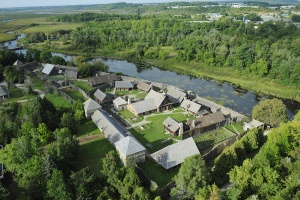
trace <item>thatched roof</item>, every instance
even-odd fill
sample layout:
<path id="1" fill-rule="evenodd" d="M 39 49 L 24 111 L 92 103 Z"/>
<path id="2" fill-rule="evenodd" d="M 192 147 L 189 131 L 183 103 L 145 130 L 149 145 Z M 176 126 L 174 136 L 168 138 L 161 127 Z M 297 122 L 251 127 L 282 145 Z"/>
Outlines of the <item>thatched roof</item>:
<path id="1" fill-rule="evenodd" d="M 102 75 L 90 78 L 88 81 L 92 86 L 99 85 L 106 83 L 117 81 L 121 79 L 121 77 L 115 74 L 105 74 L 107 75 Z"/>
<path id="2" fill-rule="evenodd" d="M 138 83 L 137 88 L 147 93 L 150 91 L 151 87 L 151 85 L 147 83 L 141 81 L 141 82 Z"/>
<path id="3" fill-rule="evenodd" d="M 195 127 L 192 128 L 201 128 L 209 126 L 215 124 L 223 122 L 226 120 L 222 112 L 219 111 L 219 112 L 212 113 L 201 117 L 196 118 L 195 121 Z M 193 124 L 193 120 L 189 120 L 188 122 L 189 124 Z"/>

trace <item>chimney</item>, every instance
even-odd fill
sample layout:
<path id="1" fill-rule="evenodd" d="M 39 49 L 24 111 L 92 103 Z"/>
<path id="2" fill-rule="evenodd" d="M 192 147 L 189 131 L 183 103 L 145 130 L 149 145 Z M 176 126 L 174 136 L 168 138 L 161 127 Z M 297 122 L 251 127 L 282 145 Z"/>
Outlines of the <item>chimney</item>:
<path id="1" fill-rule="evenodd" d="M 152 91 L 153 87 L 152 82 L 150 85 L 150 88 Z"/>
<path id="2" fill-rule="evenodd" d="M 193 120 L 192 123 L 192 127 L 195 128 L 196 124 L 195 125 L 195 120 Z"/>
<path id="3" fill-rule="evenodd" d="M 128 105 L 131 104 L 131 100 L 132 99 L 128 98 Z"/>
<path id="4" fill-rule="evenodd" d="M 183 123 L 179 123 L 179 136 L 182 136 L 183 134 Z"/>

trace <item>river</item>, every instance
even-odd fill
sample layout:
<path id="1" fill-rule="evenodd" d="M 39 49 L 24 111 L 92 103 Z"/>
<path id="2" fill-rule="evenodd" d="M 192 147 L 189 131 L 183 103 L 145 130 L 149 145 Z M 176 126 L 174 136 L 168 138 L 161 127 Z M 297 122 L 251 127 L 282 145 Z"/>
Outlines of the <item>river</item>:
<path id="1" fill-rule="evenodd" d="M 107 59 L 97 58 L 89 61 L 90 63 L 96 60 L 101 60 L 109 66 L 109 72 L 121 72 L 122 74 L 132 76 L 151 81 L 164 83 L 176 86 L 182 89 L 187 90 L 191 90 L 196 94 L 200 96 L 217 102 L 236 111 L 246 115 L 251 115 L 251 112 L 254 106 L 261 101 L 266 99 L 273 98 L 272 96 L 262 95 L 264 94 L 258 94 L 248 90 L 243 89 L 230 83 L 217 81 L 210 79 L 206 79 L 184 75 L 173 72 L 166 70 L 161 69 L 153 66 L 149 67 L 142 66 L 123 60 Z M 281 99 L 286 106 L 288 114 L 290 120 L 300 108 L 300 102 L 295 101 L 291 100 Z M 62 57 L 67 61 L 71 60 L 74 56 L 67 55 L 60 53 L 51 53 L 54 57 L 54 55 Z M 22 53 L 26 53 L 26 50 L 22 50 Z"/>

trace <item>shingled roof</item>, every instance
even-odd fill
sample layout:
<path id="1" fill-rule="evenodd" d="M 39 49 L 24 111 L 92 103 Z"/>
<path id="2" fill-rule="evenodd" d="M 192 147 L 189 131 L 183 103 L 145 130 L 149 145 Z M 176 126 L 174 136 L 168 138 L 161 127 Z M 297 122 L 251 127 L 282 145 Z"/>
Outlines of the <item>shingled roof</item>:
<path id="1" fill-rule="evenodd" d="M 173 87 L 169 87 L 171 88 L 168 88 L 167 94 L 166 94 L 170 100 L 171 100 L 172 104 L 181 103 L 186 95 L 186 93 L 182 91 L 177 88 Z"/>
<path id="2" fill-rule="evenodd" d="M 135 138 L 131 136 L 128 136 L 124 138 L 115 143 L 116 148 L 126 157 L 130 155 L 138 153 L 146 150 Z"/>
<path id="3" fill-rule="evenodd" d="M 132 88 L 135 86 L 129 81 L 116 81 L 115 84 L 115 88 Z"/>
<path id="4" fill-rule="evenodd" d="M 137 114 L 140 114 L 154 110 L 158 109 L 157 108 L 154 104 L 154 99 L 149 99 L 145 100 L 133 103 L 130 105 L 133 107 Z"/>
<path id="5" fill-rule="evenodd" d="M 167 128 L 173 132 L 176 132 L 179 128 L 179 122 L 178 122 L 172 118 L 170 117 L 168 117 L 163 123 L 164 126 L 169 127 Z"/>
<path id="6" fill-rule="evenodd" d="M 152 158 L 166 169 L 169 169 L 184 162 L 185 157 L 186 158 L 200 153 L 192 137 L 191 137 L 176 143 L 168 146 L 152 154 L 151 155 Z"/>
<path id="7" fill-rule="evenodd" d="M 189 100 L 185 100 L 181 103 L 181 107 L 182 107 L 187 110 L 193 113 L 198 113 L 200 111 L 201 105 Z"/>
<path id="8" fill-rule="evenodd" d="M 226 120 L 222 112 L 219 111 L 219 112 L 212 113 L 201 117 L 196 118 L 195 121 L 195 127 L 192 128 L 200 128 L 210 126 L 210 125 L 220 123 L 225 121 Z M 189 120 L 188 122 L 189 124 L 193 124 L 193 120 Z"/>
<path id="9" fill-rule="evenodd" d="M 138 83 L 137 88 L 143 91 L 148 93 L 151 89 L 151 85 L 145 82 L 142 82 L 142 81 Z"/>
<path id="10" fill-rule="evenodd" d="M 127 104 L 127 103 L 123 98 L 119 97 L 117 98 L 113 101 L 114 104 L 118 106 Z"/>
<path id="11" fill-rule="evenodd" d="M 120 140 L 121 140 L 129 135 L 127 130 L 120 125 L 116 120 L 109 116 L 109 114 L 105 111 L 101 109 L 102 110 L 97 110 L 92 114 L 91 118 L 95 124 L 103 133 L 108 140 L 113 144 L 114 144 Z"/>
<path id="12" fill-rule="evenodd" d="M 77 79 L 78 77 L 78 71 L 76 70 L 70 69 L 66 69 L 64 73 L 64 77 L 65 76 L 69 78 Z"/>
<path id="13" fill-rule="evenodd" d="M 24 64 L 20 61 L 18 60 L 17 59 L 13 65 L 15 66 L 19 66 Z"/>
<path id="14" fill-rule="evenodd" d="M 92 86 L 96 85 L 100 85 L 106 83 L 116 81 L 121 79 L 121 77 L 115 74 L 105 74 L 107 75 L 102 75 L 90 78 L 88 81 Z"/>
<path id="15" fill-rule="evenodd" d="M 25 64 L 19 66 L 19 68 L 23 68 L 24 70 L 31 71 L 31 72 L 35 70 L 40 68 L 41 66 L 41 64 L 37 62 L 33 61 L 35 62 L 32 62 Z"/>
<path id="16" fill-rule="evenodd" d="M 0 97 L 7 96 L 9 95 L 9 91 L 5 88 L 6 87 L 0 86 Z"/>
<path id="17" fill-rule="evenodd" d="M 94 95 L 98 100 L 102 101 L 108 96 L 106 94 L 101 91 L 102 90 L 97 89 L 95 93 L 94 94 Z"/>
<path id="18" fill-rule="evenodd" d="M 159 108 L 163 102 L 165 100 L 166 96 L 153 90 L 150 90 L 150 91 L 145 98 L 145 100 L 153 99 L 153 103 L 156 108 Z"/>
<path id="19" fill-rule="evenodd" d="M 49 75 L 50 75 L 53 70 L 55 66 L 51 64 L 48 64 L 48 62 L 42 71 L 42 73 Z"/>
<path id="20" fill-rule="evenodd" d="M 86 113 L 92 110 L 100 109 L 101 107 L 97 102 L 92 99 L 89 99 L 83 103 L 84 105 L 84 109 Z"/>

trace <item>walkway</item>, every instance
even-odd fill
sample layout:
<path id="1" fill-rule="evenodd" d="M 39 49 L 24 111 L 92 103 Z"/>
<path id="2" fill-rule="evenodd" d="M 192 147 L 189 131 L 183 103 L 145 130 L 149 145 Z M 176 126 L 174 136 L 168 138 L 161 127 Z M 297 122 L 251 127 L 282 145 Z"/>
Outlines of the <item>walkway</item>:
<path id="1" fill-rule="evenodd" d="M 78 138 L 79 142 L 80 145 L 88 142 L 91 141 L 101 138 L 105 137 L 104 136 L 103 134 L 98 134 L 96 135 L 91 135 L 83 137 L 80 137 Z"/>

